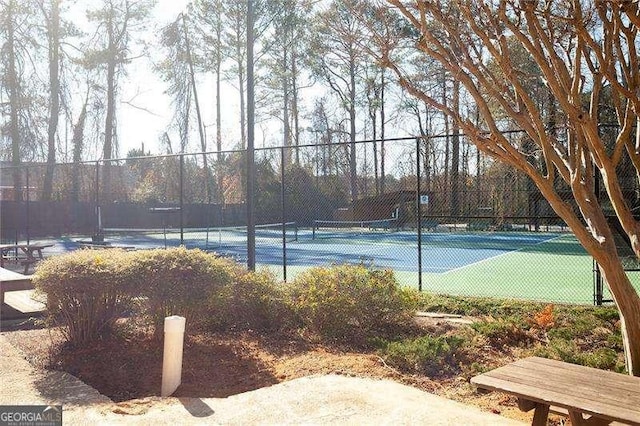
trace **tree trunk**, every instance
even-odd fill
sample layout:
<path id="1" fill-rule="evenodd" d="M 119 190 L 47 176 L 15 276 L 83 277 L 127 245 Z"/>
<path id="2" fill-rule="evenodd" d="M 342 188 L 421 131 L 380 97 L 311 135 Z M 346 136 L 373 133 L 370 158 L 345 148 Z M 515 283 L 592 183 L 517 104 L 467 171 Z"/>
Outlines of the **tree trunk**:
<path id="1" fill-rule="evenodd" d="M 82 109 L 82 110 L 74 127 L 72 140 L 73 158 L 72 181 L 72 186 L 71 197 L 72 201 L 78 202 L 80 198 L 80 193 L 81 189 L 79 175 L 81 166 L 80 162 L 82 157 L 84 126 L 86 117 L 88 101 L 88 94 Z"/>
<path id="2" fill-rule="evenodd" d="M 373 153 L 374 174 L 374 178 L 375 194 L 378 195 L 379 193 L 378 167 L 377 136 L 377 112 L 374 107 L 370 115 L 372 126 Z"/>
<path id="3" fill-rule="evenodd" d="M 460 138 L 459 136 L 460 130 L 454 119 L 452 127 L 451 148 L 451 214 L 454 216 L 459 216 L 460 212 L 460 203 L 459 196 L 460 186 L 459 182 L 460 148 Z M 454 79 L 453 84 L 453 103 L 452 107 L 455 113 L 459 115 L 460 104 L 459 100 L 460 82 Z"/>
<path id="4" fill-rule="evenodd" d="M 243 69 L 244 65 L 242 61 L 238 61 L 239 72 L 238 75 L 240 98 L 240 114 L 241 148 L 242 150 L 246 149 L 246 111 L 245 100 L 244 77 L 244 73 Z"/>
<path id="5" fill-rule="evenodd" d="M 105 136 L 103 150 L 103 161 L 102 184 L 103 200 L 108 201 L 113 199 L 113 195 L 111 192 L 111 162 L 107 160 L 112 159 L 113 145 L 113 138 L 115 130 L 115 71 L 116 65 L 115 58 L 110 57 L 107 66 L 107 100 L 105 126 Z M 110 39 L 110 47 L 109 51 L 113 52 L 112 42 Z"/>
<path id="6" fill-rule="evenodd" d="M 299 110 L 298 103 L 298 97 L 297 72 L 297 67 L 295 43 L 294 44 L 291 53 L 291 77 L 292 89 L 291 104 L 294 127 L 293 138 L 293 144 L 298 147 L 300 140 Z M 295 159 L 296 165 L 300 166 L 300 149 L 296 148 L 295 155 Z"/>
<path id="7" fill-rule="evenodd" d="M 618 257 L 610 230 L 605 238 L 609 238 L 610 243 L 598 250 L 594 250 L 594 258 L 598 264 L 601 272 L 607 283 L 620 314 L 622 336 L 624 345 L 626 365 L 630 375 L 640 376 L 640 330 L 640 298 L 630 281 L 628 276 L 622 265 L 621 261 Z M 608 226 L 605 222 L 604 226 Z"/>
<path id="8" fill-rule="evenodd" d="M 20 167 L 21 163 L 21 154 L 20 149 L 21 143 L 19 118 L 20 98 L 20 93 L 16 65 L 15 39 L 14 18 L 15 2 L 12 0 L 8 2 L 7 11 L 7 42 L 7 60 L 8 64 L 7 77 L 9 88 L 10 122 L 11 152 L 11 161 L 13 169 L 13 178 L 14 200 L 20 202 L 23 198 L 23 194 L 22 179 Z"/>
<path id="9" fill-rule="evenodd" d="M 355 58 L 352 57 L 352 60 L 350 66 L 350 79 L 349 102 L 350 135 L 349 164 L 349 172 L 351 192 L 351 200 L 354 201 L 358 199 L 357 177 L 356 160 L 356 146 L 355 142 L 356 138 L 356 110 L 355 99 L 356 95 L 355 70 Z"/>
<path id="10" fill-rule="evenodd" d="M 285 166 L 291 164 L 291 144 L 289 116 L 289 85 L 287 73 L 288 67 L 288 53 L 287 44 L 285 41 L 282 51 L 282 72 L 281 81 L 282 85 L 283 107 L 282 117 L 283 121 L 283 138 L 284 154 L 282 160 Z"/>
<path id="11" fill-rule="evenodd" d="M 223 205 L 225 203 L 223 187 L 224 178 L 222 168 L 222 157 L 221 114 L 221 68 L 222 56 L 221 52 L 222 42 L 221 38 L 222 32 L 222 28 L 220 18 L 217 19 L 216 26 L 216 57 L 215 68 L 216 78 L 215 82 L 216 100 L 216 139 L 217 161 L 217 168 L 216 172 L 217 180 L 217 202 Z"/>
<path id="12" fill-rule="evenodd" d="M 381 74 L 380 110 L 380 137 L 381 141 L 380 146 L 380 193 L 384 194 L 385 192 L 385 124 L 385 87 L 386 83 L 385 78 L 385 71 L 386 70 L 382 69 Z"/>
<path id="13" fill-rule="evenodd" d="M 50 101 L 48 127 L 47 163 L 43 186 L 42 200 L 50 200 L 53 189 L 53 178 L 56 159 L 55 150 L 55 141 L 59 117 L 60 91 L 59 70 L 59 29 L 60 25 L 59 10 L 59 0 L 51 0 L 51 15 L 49 25 L 49 69 Z"/>

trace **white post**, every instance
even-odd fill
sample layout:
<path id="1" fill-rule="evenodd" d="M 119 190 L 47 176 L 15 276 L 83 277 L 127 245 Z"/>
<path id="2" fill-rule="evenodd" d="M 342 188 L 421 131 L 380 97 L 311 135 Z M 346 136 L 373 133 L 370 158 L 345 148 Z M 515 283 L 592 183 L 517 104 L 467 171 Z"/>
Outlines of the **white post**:
<path id="1" fill-rule="evenodd" d="M 163 365 L 161 395 L 162 397 L 171 396 L 181 383 L 181 377 L 183 350 L 184 333 L 186 321 L 184 317 L 176 316 L 170 316 L 165 318 L 164 327 L 164 342 Z"/>

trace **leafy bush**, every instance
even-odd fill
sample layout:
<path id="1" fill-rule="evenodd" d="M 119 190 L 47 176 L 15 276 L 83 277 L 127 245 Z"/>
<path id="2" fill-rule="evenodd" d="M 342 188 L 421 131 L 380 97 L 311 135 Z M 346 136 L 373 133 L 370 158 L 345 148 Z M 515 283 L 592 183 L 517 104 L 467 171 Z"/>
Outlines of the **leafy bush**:
<path id="1" fill-rule="evenodd" d="M 232 283 L 239 267 L 230 260 L 213 256 L 197 249 L 191 250 L 181 247 L 166 249 L 144 250 L 131 253 L 132 261 L 136 268 L 137 294 L 146 298 L 146 312 L 154 325 L 156 335 L 160 336 L 163 329 L 164 317 L 171 315 L 179 315 L 187 318 L 187 328 L 197 328 L 208 322 L 210 300 L 214 294 Z"/>
<path id="2" fill-rule="evenodd" d="M 188 250 L 184 248 L 173 248 L 130 252 L 114 249 L 97 251 L 81 250 L 47 259 L 38 269 L 34 281 L 39 290 L 46 294 L 50 319 L 61 320 L 68 340 L 75 343 L 81 343 L 105 337 L 111 332 L 117 319 L 137 308 L 141 308 L 145 319 L 153 325 L 157 337 L 162 334 L 164 318 L 169 315 L 180 315 L 186 317 L 188 328 L 197 328 L 208 321 L 210 303 L 214 295 L 231 285 L 234 279 L 241 277 L 241 268 L 229 260 L 213 256 L 199 250 Z"/>
<path id="3" fill-rule="evenodd" d="M 433 377 L 452 372 L 459 363 L 461 357 L 459 353 L 466 341 L 465 339 L 459 336 L 431 336 L 427 335 L 413 339 L 407 339 L 400 341 L 387 343 L 380 351 L 381 355 L 387 363 L 399 369 L 407 372 L 424 374 Z"/>
<path id="4" fill-rule="evenodd" d="M 81 250 L 65 255 L 48 258 L 40 264 L 33 279 L 35 287 L 47 296 L 47 307 L 49 318 L 53 323 L 60 323 L 64 326 L 62 330 L 68 342 L 79 344 L 106 337 L 113 331 L 115 321 L 125 313 L 131 306 L 133 292 L 131 287 L 133 270 L 130 256 L 124 251 L 116 249 L 97 251 Z"/>
<path id="5" fill-rule="evenodd" d="M 410 321 L 415 309 L 415 292 L 400 288 L 391 271 L 372 270 L 360 265 L 342 265 L 338 266 L 312 268 L 298 275 L 289 287 L 293 310 L 304 327 L 320 336 L 342 340 L 364 339 L 377 333 L 388 331 Z"/>
<path id="6" fill-rule="evenodd" d="M 289 308 L 286 302 L 282 286 L 271 273 L 266 271 L 250 272 L 238 268 L 235 272 L 233 280 L 225 285 L 212 296 L 209 307 L 211 312 L 207 323 L 213 330 L 225 330 L 229 329 L 242 330 L 272 330 L 281 328 L 287 325 L 291 316 Z"/>

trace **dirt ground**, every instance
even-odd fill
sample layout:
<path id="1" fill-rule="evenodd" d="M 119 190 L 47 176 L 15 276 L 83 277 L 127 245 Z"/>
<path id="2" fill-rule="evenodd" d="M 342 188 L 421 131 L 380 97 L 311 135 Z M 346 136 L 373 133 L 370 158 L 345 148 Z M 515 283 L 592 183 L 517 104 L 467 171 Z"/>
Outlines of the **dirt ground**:
<path id="1" fill-rule="evenodd" d="M 518 411 L 515 399 L 498 393 L 479 393 L 468 383 L 468 377 L 458 376 L 429 377 L 402 373 L 389 366 L 373 352 L 360 352 L 312 343 L 298 336 L 282 335 L 262 335 L 251 332 L 211 335 L 199 335 L 187 337 L 184 350 L 182 383 L 174 395 L 178 397 L 225 397 L 305 376 L 320 374 L 338 374 L 350 376 L 391 379 L 439 395 L 518 420 L 530 421 L 530 415 Z M 28 360 L 37 367 L 60 369 L 72 374 L 116 402 L 158 395 L 161 381 L 162 344 L 149 336 L 140 335 L 130 339 L 117 338 L 86 348 L 62 348 L 60 332 L 39 328 L 3 332 L 13 345 L 20 349 Z M 431 327 L 452 327 L 437 320 L 421 319 Z M 503 364 L 514 360 L 501 356 L 505 359 L 493 359 L 491 363 Z M 492 355 L 489 349 L 482 357 L 485 362 Z"/>

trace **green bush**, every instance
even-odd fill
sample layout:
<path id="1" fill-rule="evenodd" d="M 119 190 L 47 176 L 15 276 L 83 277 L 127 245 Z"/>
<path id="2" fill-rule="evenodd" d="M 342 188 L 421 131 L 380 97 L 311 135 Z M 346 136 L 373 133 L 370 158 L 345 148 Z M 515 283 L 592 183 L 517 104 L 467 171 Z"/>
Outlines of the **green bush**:
<path id="1" fill-rule="evenodd" d="M 485 320 L 472 323 L 471 328 L 480 334 L 487 337 L 493 346 L 500 347 L 515 345 L 526 345 L 532 342 L 532 337 L 524 327 L 524 325 L 515 317 L 508 317 L 496 319 L 490 318 Z"/>
<path id="2" fill-rule="evenodd" d="M 48 258 L 40 264 L 33 279 L 35 287 L 47 296 L 47 307 L 49 318 L 53 323 L 62 324 L 66 340 L 75 345 L 106 337 L 113 332 L 115 321 L 125 313 L 132 306 L 132 276 L 131 258 L 126 251 L 115 249 L 98 251 L 81 250 L 65 255 Z"/>
<path id="3" fill-rule="evenodd" d="M 170 315 L 179 315 L 187 318 L 187 327 L 195 330 L 208 322 L 210 299 L 219 291 L 232 283 L 239 266 L 227 259 L 213 256 L 197 249 L 190 250 L 180 246 L 180 248 L 146 250 L 131 252 L 132 262 L 136 267 L 137 295 L 145 298 L 145 312 L 153 323 L 156 335 L 161 336 L 164 318 Z"/>
<path id="4" fill-rule="evenodd" d="M 152 324 L 157 337 L 161 335 L 165 316 L 178 315 L 187 317 L 187 328 L 194 329 L 208 322 L 210 304 L 215 295 L 230 287 L 236 278 L 241 277 L 242 268 L 229 260 L 217 257 L 198 250 L 188 250 L 184 248 L 171 248 L 130 252 L 114 249 L 96 251 L 81 250 L 47 259 L 38 269 L 34 280 L 36 287 L 47 296 L 50 318 L 62 322 L 69 342 L 80 343 L 105 337 L 112 332 L 117 319 L 127 314 L 142 313 L 143 323 Z"/>
<path id="5" fill-rule="evenodd" d="M 322 337 L 343 340 L 362 340 L 381 332 L 387 332 L 399 326 L 410 322 L 415 309 L 415 292 L 400 288 L 391 271 L 372 270 L 360 265 L 342 265 L 338 266 L 312 268 L 297 276 L 289 287 L 293 310 L 303 327 Z"/>
<path id="6" fill-rule="evenodd" d="M 453 372 L 457 367 L 460 361 L 460 350 L 467 340 L 459 336 L 430 336 L 428 335 L 413 339 L 407 339 L 395 342 L 390 342 L 383 347 L 380 352 L 385 361 L 391 365 L 405 372 L 424 374 L 433 377 Z"/>
<path id="7" fill-rule="evenodd" d="M 208 322 L 210 328 L 218 331 L 231 329 L 238 330 L 258 330 L 262 331 L 280 329 L 286 326 L 290 321 L 291 316 L 288 304 L 286 302 L 282 286 L 272 274 L 266 271 L 254 272 L 248 272 L 239 268 L 235 272 L 233 280 L 222 287 L 211 298 L 209 307 L 210 311 Z"/>

